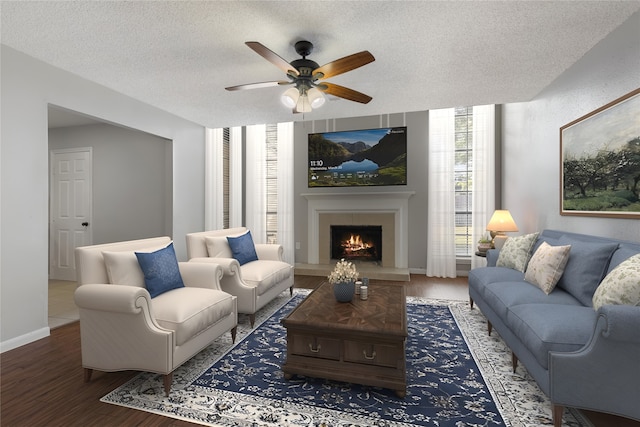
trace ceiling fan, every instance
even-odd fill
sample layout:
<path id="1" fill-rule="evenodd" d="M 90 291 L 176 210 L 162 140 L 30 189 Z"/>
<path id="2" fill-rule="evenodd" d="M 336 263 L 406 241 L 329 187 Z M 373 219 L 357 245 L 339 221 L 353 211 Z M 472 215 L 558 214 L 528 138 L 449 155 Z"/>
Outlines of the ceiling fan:
<path id="1" fill-rule="evenodd" d="M 288 107 L 292 108 L 294 112 L 308 112 L 315 108 L 320 107 L 325 101 L 324 94 L 328 94 L 349 100 L 365 104 L 373 100 L 370 96 L 346 87 L 323 81 L 322 80 L 342 74 L 365 65 L 375 60 L 372 54 L 366 50 L 336 60 L 320 66 L 314 61 L 307 59 L 314 47 L 311 42 L 302 40 L 295 43 L 295 50 L 303 58 L 294 60 L 290 63 L 260 43 L 255 41 L 245 42 L 250 48 L 286 73 L 289 80 L 273 81 L 248 84 L 227 87 L 226 90 L 231 91 L 269 87 L 281 85 L 296 85 L 283 93 L 281 100 Z"/>

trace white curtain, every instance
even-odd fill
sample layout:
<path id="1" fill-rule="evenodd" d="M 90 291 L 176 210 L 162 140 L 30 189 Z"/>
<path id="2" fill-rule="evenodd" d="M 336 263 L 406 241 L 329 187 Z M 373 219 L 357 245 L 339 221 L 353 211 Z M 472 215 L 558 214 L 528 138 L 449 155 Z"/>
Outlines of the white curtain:
<path id="1" fill-rule="evenodd" d="M 223 128 L 212 129 L 206 128 L 205 155 L 205 230 L 211 230 L 223 228 L 223 208 L 224 210 L 223 190 Z"/>
<path id="2" fill-rule="evenodd" d="M 486 227 L 495 208 L 495 105 L 473 106 L 473 173 L 472 180 L 473 186 L 472 217 L 473 243 L 472 253 L 475 252 L 475 244 L 486 231 Z M 486 266 L 486 259 L 472 255 L 471 268 Z"/>
<path id="3" fill-rule="evenodd" d="M 245 208 L 245 226 L 250 229 L 253 239 L 255 243 L 266 243 L 266 186 L 265 182 L 266 172 L 266 125 L 253 125 L 246 127 L 246 164 L 245 175 L 246 179 Z"/>
<path id="4" fill-rule="evenodd" d="M 285 262 L 293 265 L 295 261 L 294 224 L 294 201 L 293 172 L 294 168 L 293 161 L 293 132 L 294 126 L 292 121 L 287 123 L 281 123 L 277 125 L 277 136 L 278 140 L 277 153 L 277 163 L 278 167 L 277 176 L 277 182 L 278 204 L 277 208 L 278 216 L 278 241 L 283 247 L 284 251 L 283 258 Z"/>
<path id="5" fill-rule="evenodd" d="M 454 169 L 455 159 L 455 109 L 429 110 L 428 171 L 428 202 L 427 247 L 426 274 L 432 277 L 456 277 L 455 224 Z"/>
<path id="6" fill-rule="evenodd" d="M 243 178 L 242 160 L 243 154 L 242 127 L 230 127 L 229 144 L 229 228 L 233 228 L 243 226 L 242 214 L 243 202 L 242 196 Z"/>

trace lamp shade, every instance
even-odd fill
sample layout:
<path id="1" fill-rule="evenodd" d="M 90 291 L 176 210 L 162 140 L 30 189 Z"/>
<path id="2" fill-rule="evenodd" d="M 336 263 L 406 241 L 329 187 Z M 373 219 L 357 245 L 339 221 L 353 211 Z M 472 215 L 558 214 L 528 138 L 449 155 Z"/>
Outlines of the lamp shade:
<path id="1" fill-rule="evenodd" d="M 517 226 L 510 213 L 508 210 L 496 210 L 493 214 L 486 228 L 488 231 L 499 232 L 514 232 L 518 231 Z"/>
<path id="2" fill-rule="evenodd" d="M 315 88 L 312 88 L 307 91 L 307 95 L 309 100 L 309 102 L 312 108 L 318 108 L 322 106 L 325 102 L 325 98 L 322 92 L 318 89 L 314 87 Z"/>
<path id="3" fill-rule="evenodd" d="M 290 88 L 283 93 L 281 97 L 281 101 L 285 106 L 289 108 L 293 108 L 296 107 L 299 97 L 300 97 L 299 92 L 297 88 Z"/>

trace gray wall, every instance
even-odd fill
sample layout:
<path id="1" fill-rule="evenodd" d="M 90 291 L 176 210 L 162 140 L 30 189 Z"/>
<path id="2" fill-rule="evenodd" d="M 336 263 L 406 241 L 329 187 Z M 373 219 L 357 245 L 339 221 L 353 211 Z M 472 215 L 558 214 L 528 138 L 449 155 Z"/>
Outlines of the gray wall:
<path id="1" fill-rule="evenodd" d="M 93 237 L 93 244 L 97 244 L 167 235 L 172 237 L 172 171 L 171 167 L 172 155 L 172 144 L 169 140 L 145 133 L 107 124 L 57 128 L 49 130 L 49 146 L 50 150 L 70 148 L 93 147 L 93 204 L 91 226 Z"/>
<path id="2" fill-rule="evenodd" d="M 568 123 L 640 87 L 640 13 L 636 13 L 620 27 L 603 40 L 534 99 L 530 102 L 505 105 L 503 111 L 503 207 L 510 210 L 522 233 L 548 228 L 640 241 L 640 221 L 633 219 L 613 219 L 594 217 L 560 216 L 560 152 L 559 129 Z"/>
<path id="3" fill-rule="evenodd" d="M 0 205 L 0 349 L 2 351 L 48 336 L 48 168 L 49 155 L 48 142 L 48 104 L 54 105 L 109 122 L 155 135 L 172 141 L 173 197 L 172 205 L 173 217 L 172 226 L 177 254 L 182 259 L 186 258 L 185 233 L 202 230 L 204 226 L 204 154 L 205 128 L 49 65 L 2 45 L 1 50 L 1 88 Z"/>

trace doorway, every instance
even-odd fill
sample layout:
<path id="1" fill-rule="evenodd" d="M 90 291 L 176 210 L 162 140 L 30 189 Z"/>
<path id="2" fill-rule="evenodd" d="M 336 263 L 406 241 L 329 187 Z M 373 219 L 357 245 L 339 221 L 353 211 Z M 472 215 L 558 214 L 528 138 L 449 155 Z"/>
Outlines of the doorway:
<path id="1" fill-rule="evenodd" d="M 48 292 L 48 325 L 51 329 L 79 320 L 79 312 L 72 296 L 77 286 L 75 280 L 75 261 L 73 250 L 76 246 L 92 243 L 92 235 L 90 227 L 92 220 L 92 187 L 93 151 L 91 147 L 68 149 L 50 149 L 49 194 L 49 269 Z M 96 125 L 101 122 L 90 117 L 53 106 L 48 107 L 48 130 L 74 126 Z M 63 161 L 69 161 L 69 165 L 63 165 Z M 59 173 L 54 173 L 57 167 Z M 78 184 L 74 184 L 77 178 Z M 87 222 L 86 226 L 81 224 Z"/>
<path id="2" fill-rule="evenodd" d="M 64 155 L 77 154 L 90 148 L 91 160 L 91 183 L 80 181 L 75 184 L 82 195 L 78 200 L 88 200 L 89 207 L 76 209 L 82 213 L 70 215 L 68 208 L 63 214 L 74 218 L 76 231 L 56 231 L 56 225 L 50 222 L 49 309 L 51 314 L 70 307 L 75 308 L 73 293 L 62 289 L 70 288 L 75 291 L 75 261 L 73 251 L 74 246 L 105 243 L 159 236 L 172 236 L 173 172 L 173 146 L 171 140 L 101 120 L 55 106 L 49 106 L 49 121 L 48 140 L 49 152 Z M 58 213 L 53 201 L 58 199 L 52 188 L 55 177 L 50 183 L 51 214 Z M 64 161 L 81 163 L 87 169 L 86 159 L 73 157 Z M 49 321 L 50 328 L 58 321 L 50 316 Z M 68 188 L 74 185 L 64 181 L 60 187 Z M 58 251 L 63 256 L 55 255 L 58 246 L 69 249 Z M 83 191 L 86 185 L 90 190 L 90 196 Z M 66 279 L 61 283 L 58 278 Z"/>

